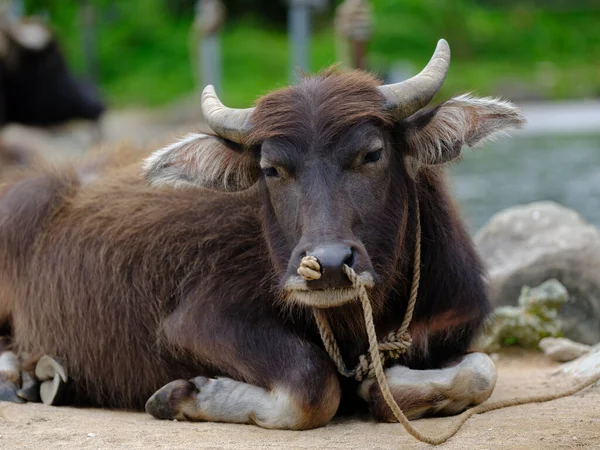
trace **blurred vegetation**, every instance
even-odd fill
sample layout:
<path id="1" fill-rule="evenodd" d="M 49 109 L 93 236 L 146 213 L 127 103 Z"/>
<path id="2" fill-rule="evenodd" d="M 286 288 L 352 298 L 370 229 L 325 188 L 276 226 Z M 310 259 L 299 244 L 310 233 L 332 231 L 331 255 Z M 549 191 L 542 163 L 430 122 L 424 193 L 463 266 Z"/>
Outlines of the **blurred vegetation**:
<path id="1" fill-rule="evenodd" d="M 396 62 L 403 61 L 407 76 L 419 71 L 429 58 L 439 37 L 445 37 L 451 44 L 454 60 L 441 96 L 473 90 L 481 94 L 503 94 L 514 98 L 576 98 L 600 96 L 600 3 L 593 1 L 567 1 L 419 0 L 371 0 L 375 14 L 375 27 L 368 58 L 370 69 L 385 77 Z M 113 105 L 161 105 L 194 91 L 194 35 L 191 30 L 195 0 L 87 0 L 95 7 L 97 22 L 97 47 L 100 85 Z M 223 86 L 223 100 L 232 106 L 248 106 L 260 95 L 274 88 L 288 84 L 288 44 L 286 30 L 286 2 L 270 0 L 224 0 L 230 14 L 221 34 Z M 85 70 L 81 38 L 80 0 L 25 0 L 26 13 L 45 13 L 58 36 L 70 62 L 80 74 Z M 311 46 L 311 72 L 336 62 L 334 33 L 332 28 L 333 4 L 329 9 L 314 16 Z"/>

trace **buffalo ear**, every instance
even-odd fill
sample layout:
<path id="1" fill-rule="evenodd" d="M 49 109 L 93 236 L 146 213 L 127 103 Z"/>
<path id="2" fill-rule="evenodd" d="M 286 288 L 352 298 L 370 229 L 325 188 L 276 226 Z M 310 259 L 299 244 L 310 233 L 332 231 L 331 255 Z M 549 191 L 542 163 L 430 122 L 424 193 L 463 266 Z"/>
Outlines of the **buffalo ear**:
<path id="1" fill-rule="evenodd" d="M 476 147 L 507 133 L 508 130 L 523 127 L 525 120 L 518 107 L 509 102 L 492 98 L 476 98 L 469 95 L 461 95 L 445 102 L 432 110 L 419 112 L 405 120 L 407 145 L 413 168 L 417 171 L 420 165 L 432 165 L 445 163 L 460 157 L 462 146 Z"/>
<path id="2" fill-rule="evenodd" d="M 251 151 L 245 151 L 238 145 L 215 136 L 203 134 L 189 134 L 181 140 L 155 152 L 143 163 L 144 175 L 148 182 L 153 185 L 170 185 L 177 188 L 198 187 L 222 191 L 240 191 L 248 188 L 256 182 L 260 175 L 259 165 Z"/>

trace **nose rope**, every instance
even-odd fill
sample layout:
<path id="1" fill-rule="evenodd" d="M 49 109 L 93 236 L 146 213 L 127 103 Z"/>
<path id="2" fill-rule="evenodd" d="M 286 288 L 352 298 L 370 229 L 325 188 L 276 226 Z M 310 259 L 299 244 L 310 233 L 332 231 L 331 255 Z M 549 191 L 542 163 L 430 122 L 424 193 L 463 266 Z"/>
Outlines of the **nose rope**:
<path id="1" fill-rule="evenodd" d="M 382 365 L 388 360 L 397 359 L 408 351 L 412 343 L 412 339 L 408 331 L 412 319 L 417 298 L 420 279 L 421 253 L 421 240 L 420 207 L 417 198 L 416 203 L 416 225 L 415 246 L 413 260 L 413 276 L 409 300 L 403 321 L 399 329 L 391 332 L 378 343 L 376 350 Z M 353 370 L 349 370 L 345 365 L 335 338 L 324 311 L 319 308 L 313 308 L 313 313 L 323 342 L 327 352 L 334 362 L 339 372 L 346 377 L 353 377 L 359 382 L 367 378 L 375 378 L 376 372 L 373 356 L 370 352 L 359 356 L 359 361 Z M 362 307 L 367 331 L 374 330 L 372 307 L 365 287 L 361 279 L 351 267 L 344 265 L 343 270 L 357 291 Z M 312 271 L 319 270 L 319 266 L 315 267 L 314 263 L 318 264 L 318 260 L 312 256 L 308 256 L 302 259 L 312 258 L 308 262 Z"/>
<path id="2" fill-rule="evenodd" d="M 299 268 L 297 269 L 297 273 L 305 280 L 309 281 L 312 280 L 317 280 L 321 278 L 320 265 L 316 257 L 311 255 L 307 255 L 302 258 Z"/>
<path id="3" fill-rule="evenodd" d="M 347 369 L 342 357 L 339 347 L 324 311 L 319 308 L 313 308 L 313 312 L 325 349 L 342 375 L 348 377 L 354 377 L 358 382 L 368 378 L 375 378 L 385 401 L 396 419 L 408 433 L 418 440 L 433 445 L 438 445 L 444 443 L 458 432 L 462 426 L 471 416 L 507 407 L 549 401 L 572 395 L 600 381 L 600 373 L 558 394 L 540 395 L 483 403 L 462 412 L 447 431 L 436 436 L 430 436 L 422 433 L 410 423 L 392 395 L 383 367 L 386 360 L 397 358 L 407 351 L 412 342 L 408 329 L 414 312 L 420 279 L 421 251 L 421 232 L 419 202 L 417 198 L 416 207 L 416 238 L 413 268 L 413 277 L 409 301 L 403 322 L 398 330 L 389 334 L 378 343 L 377 339 L 371 304 L 365 287 L 361 279 L 351 267 L 344 265 L 343 270 L 358 292 L 363 312 L 369 347 L 368 353 L 360 356 L 358 365 L 352 370 Z M 311 269 L 320 270 L 311 264 Z"/>

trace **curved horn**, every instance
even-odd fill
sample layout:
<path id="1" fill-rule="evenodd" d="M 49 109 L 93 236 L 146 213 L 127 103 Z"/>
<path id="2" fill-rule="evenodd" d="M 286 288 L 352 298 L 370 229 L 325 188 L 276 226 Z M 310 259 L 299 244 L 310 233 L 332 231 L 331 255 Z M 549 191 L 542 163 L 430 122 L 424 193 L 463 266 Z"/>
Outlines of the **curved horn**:
<path id="1" fill-rule="evenodd" d="M 207 85 L 202 93 L 201 104 L 203 115 L 209 127 L 218 135 L 223 138 L 243 145 L 251 127 L 250 118 L 255 108 L 239 109 L 233 109 L 225 107 L 219 99 L 212 85 Z"/>
<path id="2" fill-rule="evenodd" d="M 434 54 L 425 68 L 420 73 L 409 79 L 395 84 L 385 85 L 379 87 L 381 93 L 385 96 L 386 102 L 385 107 L 389 109 L 394 110 L 397 118 L 402 119 L 411 115 L 428 104 L 439 90 L 444 82 L 448 71 L 450 60 L 450 48 L 446 40 L 440 39 L 437 44 Z"/>

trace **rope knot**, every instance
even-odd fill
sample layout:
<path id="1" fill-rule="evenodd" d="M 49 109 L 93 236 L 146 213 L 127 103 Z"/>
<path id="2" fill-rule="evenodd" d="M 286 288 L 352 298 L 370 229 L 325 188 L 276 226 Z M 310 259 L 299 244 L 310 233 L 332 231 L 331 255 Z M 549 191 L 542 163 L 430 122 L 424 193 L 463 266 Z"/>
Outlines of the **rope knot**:
<path id="1" fill-rule="evenodd" d="M 411 337 L 407 332 L 401 333 L 395 332 L 391 332 L 378 343 L 378 349 L 382 364 L 388 361 L 400 358 L 403 354 L 407 352 L 412 343 Z M 360 382 L 366 379 L 375 377 L 375 370 L 372 359 L 369 354 L 364 354 L 359 356 L 359 362 L 351 372 L 356 380 Z"/>
<path id="2" fill-rule="evenodd" d="M 378 348 L 383 358 L 381 359 L 398 359 L 403 354 L 407 352 L 412 343 L 412 338 L 408 332 L 392 332 L 379 342 Z"/>
<path id="3" fill-rule="evenodd" d="M 370 356 L 365 354 L 359 355 L 359 361 L 357 365 L 352 372 L 356 381 L 360 382 L 367 378 L 372 378 L 374 375 L 374 371 L 372 362 Z"/>

